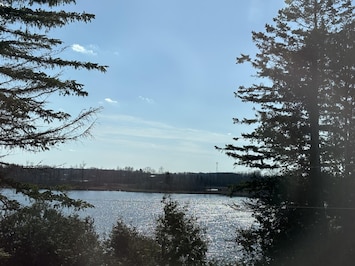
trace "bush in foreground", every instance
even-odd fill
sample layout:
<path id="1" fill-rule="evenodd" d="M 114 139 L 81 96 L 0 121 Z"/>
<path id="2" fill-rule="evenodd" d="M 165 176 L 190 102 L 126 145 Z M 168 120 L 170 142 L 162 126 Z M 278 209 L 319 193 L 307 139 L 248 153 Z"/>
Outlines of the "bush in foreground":
<path id="1" fill-rule="evenodd" d="M 158 217 L 155 232 L 155 238 L 150 238 L 139 234 L 136 230 L 126 226 L 120 221 L 113 227 L 110 238 L 107 242 L 108 252 L 110 256 L 110 260 L 108 264 L 121 265 L 207 265 L 206 253 L 207 251 L 207 242 L 204 235 L 205 231 L 196 224 L 196 218 L 187 215 L 187 208 L 181 208 L 177 201 L 173 201 L 170 197 L 164 197 L 162 201 L 164 205 L 163 214 Z"/>
<path id="2" fill-rule="evenodd" d="M 106 242 L 107 253 L 108 257 L 107 262 L 108 265 L 138 265 L 158 265 L 156 260 L 159 251 L 159 247 L 155 241 L 151 238 L 142 235 L 134 228 L 129 227 L 120 220 L 118 220 L 116 224 L 113 228 L 111 232 L 110 237 Z"/>
<path id="3" fill-rule="evenodd" d="M 94 230 L 93 221 L 88 218 L 84 219 L 80 219 L 77 215 L 66 215 L 44 203 L 34 203 L 32 206 L 24 207 L 17 211 L 2 217 L 0 221 L 0 247 L 7 256 L 2 256 L 1 265 L 24 265 L 28 266 L 33 265 L 81 265 L 85 266 L 90 265 L 101 265 L 103 257 L 103 250 L 97 235 Z"/>
<path id="4" fill-rule="evenodd" d="M 164 205 L 163 213 L 158 217 L 155 232 L 155 237 L 148 237 L 141 234 L 134 228 L 129 227 L 119 220 L 112 230 L 109 238 L 102 243 L 94 229 L 93 220 L 88 218 L 82 219 L 77 215 L 65 215 L 58 209 L 42 201 L 38 201 L 30 206 L 20 208 L 12 212 L 3 213 L 0 219 L 0 265 L 54 265 L 73 265 L 77 266 L 104 265 L 125 265 L 129 266 L 140 265 L 215 265 L 215 263 L 207 262 L 206 256 L 207 248 L 207 242 L 204 234 L 205 230 L 196 225 L 196 218 L 187 215 L 187 208 L 179 206 L 178 202 L 173 200 L 169 197 L 164 197 L 162 201 Z"/>
<path id="5" fill-rule="evenodd" d="M 173 201 L 170 197 L 164 197 L 162 201 L 164 204 L 164 213 L 157 219 L 156 234 L 156 240 L 160 247 L 161 251 L 161 261 L 162 265 L 206 265 L 206 253 L 208 248 L 207 241 L 204 234 L 205 230 L 196 224 L 196 218 L 187 216 L 187 209 L 180 207 L 177 201 Z"/>

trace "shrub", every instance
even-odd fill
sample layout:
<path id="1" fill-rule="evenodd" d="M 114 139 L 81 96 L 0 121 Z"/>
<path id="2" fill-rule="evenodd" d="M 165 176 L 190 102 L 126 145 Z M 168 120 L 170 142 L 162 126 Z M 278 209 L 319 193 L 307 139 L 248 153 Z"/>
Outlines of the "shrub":
<path id="1" fill-rule="evenodd" d="M 31 206 L 22 208 L 12 213 L 2 217 L 0 221 L 0 247 L 8 256 L 3 261 L 6 259 L 6 265 L 86 265 L 101 265 L 103 257 L 103 250 L 98 239 L 98 235 L 94 232 L 93 221 L 88 218 L 82 220 L 76 215 L 71 215 L 67 216 L 45 203 L 35 203 Z"/>
<path id="2" fill-rule="evenodd" d="M 131 228 L 126 225 L 119 219 L 116 224 L 112 229 L 110 237 L 106 242 L 109 258 L 107 262 L 110 265 L 157 265 L 156 258 L 159 251 L 159 248 L 157 244 L 154 239 L 139 234 L 135 228 Z"/>
<path id="3" fill-rule="evenodd" d="M 187 207 L 181 208 L 177 201 L 173 201 L 170 197 L 164 197 L 162 201 L 164 204 L 164 213 L 157 219 L 156 235 L 156 239 L 160 247 L 161 251 L 160 261 L 162 265 L 205 265 L 206 263 L 207 242 L 204 235 L 205 229 L 200 228 L 196 223 L 196 217 L 191 217 L 186 215 Z"/>

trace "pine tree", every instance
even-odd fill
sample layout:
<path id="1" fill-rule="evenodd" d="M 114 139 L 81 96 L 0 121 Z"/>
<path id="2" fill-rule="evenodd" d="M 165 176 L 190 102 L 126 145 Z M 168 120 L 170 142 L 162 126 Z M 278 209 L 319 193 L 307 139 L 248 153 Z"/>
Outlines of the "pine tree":
<path id="1" fill-rule="evenodd" d="M 286 7 L 280 10 L 272 25 L 266 23 L 265 32 L 252 32 L 253 39 L 259 51 L 254 57 L 241 54 L 236 63 L 251 63 L 263 83 L 240 87 L 235 95 L 245 102 L 253 103 L 257 106 L 255 117 L 242 119 L 236 118 L 235 123 L 255 126 L 251 133 L 245 133 L 234 139 L 243 143 L 226 145 L 223 149 L 228 155 L 236 159 L 236 164 L 264 170 L 272 170 L 277 173 L 276 177 L 259 179 L 249 183 L 249 188 L 257 199 L 256 204 L 251 205 L 261 226 L 254 232 L 242 232 L 240 241 L 250 250 L 254 251 L 253 244 L 259 244 L 264 262 L 291 265 L 290 261 L 302 258 L 302 263 L 315 263 L 323 249 L 329 248 L 326 243 L 330 238 L 327 232 L 334 229 L 334 223 L 345 229 L 350 216 L 333 212 L 324 215 L 325 206 L 338 206 L 346 201 L 349 205 L 354 198 L 353 194 L 337 195 L 338 189 L 346 187 L 350 191 L 354 181 L 346 179 L 354 174 L 354 83 L 354 20 L 354 7 L 350 0 L 295 0 L 286 2 Z M 352 230 L 334 233 L 332 237 L 346 236 Z M 308 238 L 307 246 L 299 246 Z M 345 245 L 343 249 L 349 251 L 349 246 Z"/>
<path id="2" fill-rule="evenodd" d="M 50 95 L 56 94 L 64 96 L 87 96 L 88 92 L 84 90 L 84 86 L 76 81 L 66 79 L 60 75 L 60 71 L 65 68 L 69 68 L 105 71 L 106 67 L 93 63 L 62 59 L 56 55 L 64 48 L 61 40 L 49 36 L 49 31 L 55 28 L 59 28 L 73 22 L 90 22 L 95 16 L 91 14 L 60 11 L 54 11 L 53 7 L 76 2 L 72 0 L 43 1 L 29 0 L 7 0 L 1 1 L 0 10 L 0 54 L 1 58 L 0 75 L 0 110 L 1 114 L 0 145 L 4 148 L 20 148 L 32 151 L 46 150 L 55 145 L 70 140 L 74 140 L 88 133 L 89 126 L 84 123 L 98 110 L 92 109 L 83 112 L 73 119 L 69 113 L 50 109 L 45 99 Z"/>
<path id="3" fill-rule="evenodd" d="M 274 20 L 274 25 L 265 25 L 266 33 L 258 32 L 253 32 L 253 40 L 260 51 L 253 60 L 248 54 L 237 57 L 237 63 L 250 62 L 257 71 L 257 76 L 266 82 L 248 87 L 241 86 L 235 94 L 243 101 L 255 103 L 259 107 L 254 118 L 244 119 L 234 118 L 237 123 L 257 126 L 252 133 L 241 134 L 242 140 L 251 143 L 250 145 L 227 145 L 224 150 L 238 161 L 235 163 L 261 169 L 277 169 L 283 173 L 292 173 L 312 175 L 317 179 L 321 170 L 327 167 L 325 153 L 322 149 L 322 145 L 328 139 L 325 135 L 330 129 L 326 119 L 335 119 L 342 115 L 336 108 L 331 116 L 328 106 L 338 104 L 346 104 L 340 101 L 335 102 L 334 93 L 347 90 L 348 103 L 352 102 L 353 93 L 353 61 L 351 55 L 353 51 L 353 7 L 350 1 L 289 1 L 288 6 L 280 11 L 278 16 Z M 335 53 L 333 49 L 339 48 L 338 44 L 342 42 L 342 38 L 347 38 L 342 48 Z M 351 110 L 348 109 L 347 121 L 351 122 Z M 341 156 L 337 156 L 335 152 L 333 156 L 337 161 Z M 349 60 L 343 68 L 344 60 Z"/>
<path id="4" fill-rule="evenodd" d="M 75 0 L 1 0 L 0 5 L 0 129 L 0 146 L 5 150 L 18 148 L 29 151 L 38 151 L 47 150 L 58 144 L 77 139 L 89 134 L 92 123 L 92 117 L 99 109 L 92 108 L 83 111 L 75 117 L 64 111 L 51 109 L 48 100 L 51 95 L 68 96 L 87 96 L 88 92 L 84 90 L 84 85 L 75 80 L 67 79 L 61 74 L 67 69 L 95 70 L 105 72 L 107 67 L 94 63 L 63 59 L 59 55 L 65 48 L 63 41 L 50 36 L 51 30 L 63 27 L 70 23 L 79 22 L 91 22 L 94 18 L 94 14 L 81 13 L 59 10 L 64 5 L 75 4 Z M 61 198 L 54 195 L 42 194 L 28 186 L 7 180 L 2 174 L 0 181 L 0 186 L 6 186 L 15 187 L 20 191 L 33 197 L 45 199 L 61 199 L 69 205 L 75 203 L 65 197 Z M 15 208 L 17 204 L 0 195 L 1 207 Z"/>

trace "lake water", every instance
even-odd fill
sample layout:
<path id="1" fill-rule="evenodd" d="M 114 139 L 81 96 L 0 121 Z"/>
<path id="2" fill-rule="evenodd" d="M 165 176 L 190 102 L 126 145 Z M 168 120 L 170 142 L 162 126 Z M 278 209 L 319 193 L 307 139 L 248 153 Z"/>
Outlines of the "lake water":
<path id="1" fill-rule="evenodd" d="M 234 244 L 235 230 L 240 227 L 244 228 L 250 226 L 253 222 L 250 211 L 243 208 L 243 202 L 245 198 L 236 197 L 232 198 L 220 195 L 202 194 L 172 194 L 172 199 L 177 200 L 182 207 L 187 204 L 189 213 L 196 217 L 200 226 L 206 228 L 206 232 L 209 243 L 208 257 L 221 259 L 234 260 L 238 255 L 238 249 Z M 95 208 L 84 210 L 80 215 L 94 218 L 96 230 L 103 238 L 108 236 L 114 224 L 119 218 L 125 223 L 136 228 L 139 232 L 148 236 L 152 236 L 154 232 L 155 222 L 158 217 L 162 212 L 163 208 L 161 201 L 164 194 L 156 193 L 145 193 L 112 191 L 70 191 L 69 196 L 75 199 L 81 199 L 93 204 Z M 242 207 L 236 210 L 230 207 L 231 204 L 236 204 Z"/>

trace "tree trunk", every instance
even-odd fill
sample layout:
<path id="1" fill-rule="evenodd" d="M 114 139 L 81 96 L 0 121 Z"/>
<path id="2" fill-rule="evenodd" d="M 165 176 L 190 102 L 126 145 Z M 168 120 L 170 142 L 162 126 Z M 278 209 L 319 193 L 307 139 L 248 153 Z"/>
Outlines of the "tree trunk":
<path id="1" fill-rule="evenodd" d="M 320 127 L 319 123 L 320 113 L 319 99 L 320 79 L 319 61 L 321 60 L 320 51 L 320 40 L 318 38 L 318 4 L 317 0 L 314 0 L 313 30 L 311 44 L 311 50 L 313 54 L 310 69 L 312 74 L 311 79 L 310 96 L 308 104 L 310 127 L 310 177 L 309 175 L 310 180 L 311 206 L 320 207 L 324 205 L 323 192 L 323 183 L 321 170 L 320 149 Z"/>
<path id="2" fill-rule="evenodd" d="M 319 136 L 320 127 L 319 126 L 319 109 L 318 102 L 314 102 L 311 108 L 309 113 L 310 125 L 310 170 L 309 175 L 311 188 L 310 189 L 311 197 L 311 201 L 310 203 L 312 206 L 319 207 L 323 205 L 323 183 L 321 171 L 320 149 L 319 144 L 320 143 Z"/>

